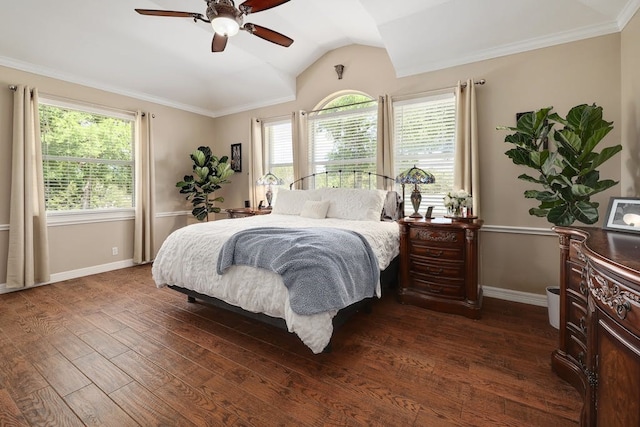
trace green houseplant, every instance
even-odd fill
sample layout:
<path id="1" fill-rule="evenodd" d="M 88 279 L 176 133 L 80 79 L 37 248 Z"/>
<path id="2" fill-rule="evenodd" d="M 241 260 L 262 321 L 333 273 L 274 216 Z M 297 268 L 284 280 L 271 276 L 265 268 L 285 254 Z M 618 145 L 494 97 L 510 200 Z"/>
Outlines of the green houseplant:
<path id="1" fill-rule="evenodd" d="M 546 217 L 548 221 L 556 225 L 568 226 L 577 221 L 587 224 L 594 224 L 599 220 L 598 209 L 599 204 L 590 200 L 591 196 L 614 186 L 619 182 L 606 179 L 602 180 L 596 168 L 612 157 L 622 149 L 621 145 L 606 147 L 599 153 L 595 151 L 596 147 L 613 128 L 613 123 L 602 119 L 602 107 L 584 104 L 573 107 L 564 118 L 555 113 L 551 113 L 552 107 L 545 108 L 520 116 L 516 127 L 498 127 L 499 130 L 507 130 L 515 132 L 505 137 L 505 141 L 515 146 L 504 153 L 516 164 L 526 166 L 537 172 L 537 176 L 522 174 L 517 178 L 542 186 L 544 190 L 527 190 L 524 194 L 525 198 L 536 199 L 539 203 L 539 207 L 528 210 L 531 215 Z M 552 129 L 556 124 L 563 126 L 560 130 Z M 555 150 L 551 149 L 547 146 L 552 140 Z"/>
<path id="2" fill-rule="evenodd" d="M 176 182 L 176 187 L 180 188 L 180 193 L 186 195 L 186 199 L 191 201 L 193 208 L 192 213 L 199 221 L 208 220 L 209 213 L 219 213 L 221 209 L 214 206 L 214 202 L 219 202 L 221 203 L 225 200 L 221 197 L 211 198 L 212 193 L 221 188 L 221 184 L 229 183 L 228 179 L 234 172 L 228 162 L 228 156 L 224 156 L 220 159 L 213 155 L 210 148 L 205 146 L 201 146 L 189 156 L 193 161 L 193 175 L 185 175 L 183 181 Z"/>

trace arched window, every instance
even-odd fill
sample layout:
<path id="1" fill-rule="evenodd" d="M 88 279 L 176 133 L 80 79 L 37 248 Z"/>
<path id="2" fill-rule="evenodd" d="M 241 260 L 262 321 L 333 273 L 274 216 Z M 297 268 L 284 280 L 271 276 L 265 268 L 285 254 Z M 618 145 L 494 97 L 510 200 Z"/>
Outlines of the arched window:
<path id="1" fill-rule="evenodd" d="M 326 171 L 343 170 L 355 170 L 371 172 L 376 172 L 377 137 L 377 101 L 366 94 L 355 92 L 344 92 L 323 101 L 308 117 L 309 167 L 310 173 L 321 173 Z"/>

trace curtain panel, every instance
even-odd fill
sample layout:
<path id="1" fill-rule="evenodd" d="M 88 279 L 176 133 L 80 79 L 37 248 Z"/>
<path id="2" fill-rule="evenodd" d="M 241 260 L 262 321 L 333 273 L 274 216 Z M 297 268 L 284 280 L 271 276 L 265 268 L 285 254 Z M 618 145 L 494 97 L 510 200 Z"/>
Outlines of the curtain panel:
<path id="1" fill-rule="evenodd" d="M 478 139 L 475 82 L 471 78 L 464 84 L 459 81 L 456 88 L 456 145 L 454 165 L 454 187 L 465 190 L 473 196 L 473 215 L 480 216 L 479 148 Z"/>
<path id="2" fill-rule="evenodd" d="M 10 288 L 25 288 L 50 280 L 47 223 L 45 203 L 41 136 L 38 103 L 38 89 L 19 85 L 14 92 L 13 125 L 10 220 L 6 286 Z"/>
<path id="3" fill-rule="evenodd" d="M 377 140 L 377 173 L 391 177 L 394 177 L 394 160 L 393 123 L 394 119 L 393 112 L 393 106 L 391 97 L 387 95 L 379 96 L 378 103 Z M 393 182 L 379 178 L 378 181 L 378 187 L 387 190 L 393 190 L 394 186 Z"/>
<path id="4" fill-rule="evenodd" d="M 134 250 L 133 259 L 134 263 L 139 264 L 151 262 L 155 256 L 155 244 L 154 240 L 155 218 L 155 167 L 152 136 L 152 124 L 153 114 L 137 111 L 136 116 L 135 143 L 135 191 Z"/>
<path id="5" fill-rule="evenodd" d="M 300 111 L 292 113 L 293 159 L 294 180 L 310 175 L 309 164 L 309 159 L 308 114 L 304 111 Z M 297 188 L 300 189 L 307 188 L 307 184 L 301 182 L 297 184 Z"/>
<path id="6" fill-rule="evenodd" d="M 251 118 L 251 167 L 249 173 L 249 192 L 251 199 L 251 206 L 256 207 L 258 206 L 259 200 L 263 199 L 264 193 L 263 189 L 256 185 L 256 181 L 264 175 L 264 170 L 263 149 L 264 151 L 263 136 L 262 121 L 257 118 Z"/>

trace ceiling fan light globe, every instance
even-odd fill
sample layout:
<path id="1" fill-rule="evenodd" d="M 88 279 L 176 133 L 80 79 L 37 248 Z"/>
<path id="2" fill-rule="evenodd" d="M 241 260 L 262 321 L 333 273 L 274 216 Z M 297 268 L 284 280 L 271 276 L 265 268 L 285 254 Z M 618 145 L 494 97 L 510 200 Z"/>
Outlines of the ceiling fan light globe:
<path id="1" fill-rule="evenodd" d="M 214 31 L 219 34 L 224 36 L 229 37 L 233 36 L 237 34 L 239 30 L 239 24 L 236 19 L 231 17 L 225 16 L 216 16 L 211 22 Z"/>

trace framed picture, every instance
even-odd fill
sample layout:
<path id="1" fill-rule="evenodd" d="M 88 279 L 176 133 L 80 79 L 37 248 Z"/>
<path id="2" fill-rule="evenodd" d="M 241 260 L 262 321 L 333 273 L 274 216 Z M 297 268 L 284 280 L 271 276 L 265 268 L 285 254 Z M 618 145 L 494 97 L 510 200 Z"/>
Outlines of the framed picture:
<path id="1" fill-rule="evenodd" d="M 232 144 L 231 147 L 231 169 L 235 172 L 241 172 L 242 170 L 241 148 L 241 144 L 239 143 L 237 144 Z"/>
<path id="2" fill-rule="evenodd" d="M 624 198 L 612 197 L 610 200 L 605 220 L 604 229 L 608 230 L 629 232 L 636 233 L 640 233 L 640 198 Z"/>

